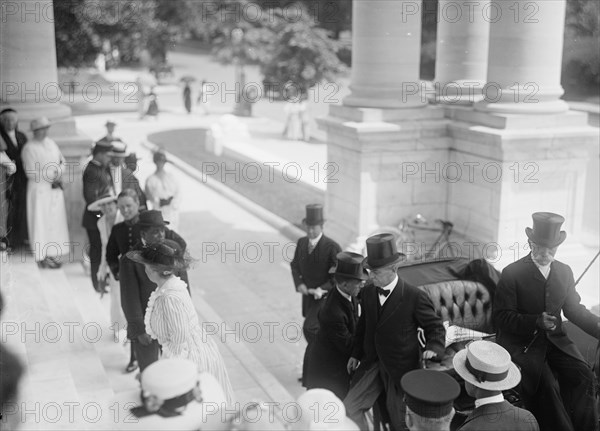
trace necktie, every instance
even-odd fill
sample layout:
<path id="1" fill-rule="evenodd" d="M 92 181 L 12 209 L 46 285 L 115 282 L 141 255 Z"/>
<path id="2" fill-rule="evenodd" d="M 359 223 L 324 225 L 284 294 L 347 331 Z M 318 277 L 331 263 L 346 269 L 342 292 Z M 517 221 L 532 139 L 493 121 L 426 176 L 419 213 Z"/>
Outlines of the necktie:
<path id="1" fill-rule="evenodd" d="M 308 253 L 310 254 L 314 251 L 315 247 L 315 245 L 313 245 L 309 240 L 308 249 Z"/>
<path id="2" fill-rule="evenodd" d="M 378 294 L 387 297 L 391 292 L 392 291 L 388 290 L 382 288 L 378 286 L 376 288 Z"/>

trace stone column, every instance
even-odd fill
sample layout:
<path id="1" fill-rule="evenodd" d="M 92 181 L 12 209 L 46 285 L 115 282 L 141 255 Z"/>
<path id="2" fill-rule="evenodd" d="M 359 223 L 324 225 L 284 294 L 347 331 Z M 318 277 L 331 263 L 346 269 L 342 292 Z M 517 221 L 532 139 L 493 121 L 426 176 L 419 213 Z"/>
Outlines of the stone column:
<path id="1" fill-rule="evenodd" d="M 351 94 L 344 99 L 343 104 L 347 106 L 383 108 L 398 108 L 421 107 L 427 105 L 427 99 L 421 94 L 422 86 L 419 78 L 421 33 L 421 0 L 360 0 L 353 3 L 353 30 L 352 39 L 353 45 L 351 79 Z"/>
<path id="2" fill-rule="evenodd" d="M 67 170 L 64 176 L 70 238 L 72 244 L 71 255 L 78 260 L 82 257 L 82 249 L 87 239 L 81 224 L 84 203 L 82 194 L 81 157 L 88 152 L 92 143 L 91 139 L 79 134 L 70 108 L 63 103 L 62 85 L 58 81 L 54 26 L 53 1 L 47 0 L 14 2 L 6 0 L 0 0 L 1 21 L 0 30 L 0 110 L 10 106 L 18 112 L 20 129 L 29 134 L 29 123 L 34 117 L 47 116 L 53 124 L 48 135 L 56 141 L 67 161 Z"/>
<path id="3" fill-rule="evenodd" d="M 443 103 L 456 104 L 471 104 L 482 99 L 482 90 L 486 82 L 490 25 L 489 21 L 485 16 L 490 7 L 489 0 L 475 2 L 467 0 L 439 0 L 438 7 L 438 15 L 435 80 L 436 100 Z"/>
<path id="4" fill-rule="evenodd" d="M 491 23 L 489 51 L 488 80 L 484 93 L 485 99 L 476 105 L 476 109 L 496 113 L 563 113 L 568 111 L 568 105 L 560 98 L 564 92 L 560 84 L 566 4 L 566 0 L 539 1 L 519 0 L 512 1 L 492 0 L 487 17 Z"/>

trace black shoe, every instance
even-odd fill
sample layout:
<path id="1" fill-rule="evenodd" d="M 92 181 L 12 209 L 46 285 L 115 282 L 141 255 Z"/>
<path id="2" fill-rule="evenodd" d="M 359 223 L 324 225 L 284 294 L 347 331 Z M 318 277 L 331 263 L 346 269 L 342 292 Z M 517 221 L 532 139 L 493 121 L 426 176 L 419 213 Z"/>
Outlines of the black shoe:
<path id="1" fill-rule="evenodd" d="M 62 263 L 60 259 L 55 257 L 50 257 L 46 258 L 54 265 L 54 268 L 60 268 L 62 265 Z"/>

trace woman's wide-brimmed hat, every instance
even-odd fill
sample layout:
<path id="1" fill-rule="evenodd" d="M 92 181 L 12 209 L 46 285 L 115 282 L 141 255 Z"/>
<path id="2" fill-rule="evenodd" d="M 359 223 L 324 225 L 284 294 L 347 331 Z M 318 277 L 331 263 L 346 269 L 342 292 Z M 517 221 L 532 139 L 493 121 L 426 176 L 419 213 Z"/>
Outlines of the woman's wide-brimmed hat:
<path id="1" fill-rule="evenodd" d="M 468 344 L 465 349 L 458 352 L 453 359 L 453 365 L 456 372 L 466 381 L 477 387 L 487 390 L 494 391 L 508 390 L 516 386 L 521 381 L 521 374 L 518 368 L 511 360 L 511 356 L 504 348 L 497 344 L 489 341 L 479 340 Z"/>
<path id="2" fill-rule="evenodd" d="M 566 238 L 566 232 L 560 230 L 561 227 L 565 220 L 564 217 L 554 213 L 548 212 L 537 212 L 532 215 L 533 221 L 533 229 L 528 227 L 525 230 L 527 237 L 534 243 L 543 247 L 553 248 L 561 244 Z"/>
<path id="3" fill-rule="evenodd" d="M 106 193 L 108 194 L 105 194 L 95 201 L 89 204 L 87 208 L 90 211 L 95 211 L 93 212 L 99 211 L 101 210 L 101 206 L 107 203 L 114 202 L 118 201 L 117 200 L 117 196 L 111 193 Z"/>
<path id="4" fill-rule="evenodd" d="M 335 267 L 331 268 L 330 274 L 358 280 L 367 280 L 369 277 L 367 271 L 363 268 L 364 257 L 359 254 L 351 252 L 341 252 L 336 255 L 337 263 Z"/>
<path id="5" fill-rule="evenodd" d="M 33 131 L 48 128 L 52 125 L 47 117 L 41 117 L 39 118 L 33 119 L 30 124 L 30 130 Z"/>
<path id="6" fill-rule="evenodd" d="M 132 261 L 146 265 L 151 265 L 166 270 L 178 270 L 187 268 L 188 264 L 181 247 L 178 243 L 172 240 L 165 239 L 146 246 L 139 250 L 130 251 L 125 255 Z"/>
<path id="7" fill-rule="evenodd" d="M 370 237 L 366 239 L 367 256 L 363 265 L 368 269 L 375 269 L 394 264 L 403 261 L 406 256 L 402 253 L 398 253 L 394 235 L 389 233 L 382 233 Z"/>
<path id="8" fill-rule="evenodd" d="M 127 149 L 127 145 L 125 143 L 117 141 L 114 141 L 110 144 L 112 144 L 112 148 L 110 152 L 110 155 L 114 157 L 126 158 L 130 153 Z"/>

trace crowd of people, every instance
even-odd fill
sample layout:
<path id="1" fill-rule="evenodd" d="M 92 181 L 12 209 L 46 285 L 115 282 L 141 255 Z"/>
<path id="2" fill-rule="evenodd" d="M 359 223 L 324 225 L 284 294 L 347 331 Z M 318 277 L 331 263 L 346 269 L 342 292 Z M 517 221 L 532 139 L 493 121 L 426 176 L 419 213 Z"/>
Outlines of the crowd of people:
<path id="1" fill-rule="evenodd" d="M 308 204 L 303 222 L 307 235 L 298 240 L 290 269 L 296 290 L 302 297 L 303 333 L 307 341 L 301 382 L 308 390 L 296 402 L 306 413 L 329 403 L 336 408 L 335 420 L 324 422 L 307 413 L 302 421 L 291 423 L 279 415 L 257 424 L 241 414 L 226 421 L 207 422 L 206 412 L 197 405 L 213 401 L 226 409 L 237 402 L 227 369 L 215 342 L 205 332 L 194 307 L 187 271 L 194 260 L 178 230 L 179 187 L 174 176 L 165 170 L 167 154 L 159 150 L 152 156 L 157 169 L 142 188 L 136 175 L 138 159 L 115 134 L 116 122 L 106 121 L 107 135 L 96 142 L 82 175 L 85 209 L 81 223 L 87 232 L 92 287 L 101 295 L 110 293 L 112 322 L 124 330 L 131 344 L 125 372 L 140 371 L 142 405 L 133 410 L 145 429 L 368 429 L 380 425 L 392 430 L 449 430 L 455 417 L 454 403 L 461 393 L 461 382 L 475 407 L 460 426 L 459 430 L 598 430 L 598 408 L 595 391 L 596 378 L 563 327 L 561 314 L 593 337 L 600 338 L 600 319 L 582 305 L 569 267 L 553 258 L 565 239 L 564 218 L 554 213 L 533 213 L 533 226 L 525 231 L 532 253 L 505 268 L 495 291 L 493 313 L 498 342 L 474 341 L 452 358 L 455 375 L 421 368 L 424 361 L 440 361 L 445 353 L 445 325 L 426 292 L 400 278 L 397 271 L 407 257 L 397 251 L 394 235 L 378 234 L 366 239 L 366 256 L 342 250 L 338 243 L 324 234 L 324 210 L 321 204 Z M 57 145 L 47 135 L 51 124 L 45 117 L 33 120 L 30 126 L 33 137 L 30 141 L 18 130 L 17 112 L 9 108 L 0 113 L 0 161 L 10 175 L 5 198 L 9 204 L 5 248 L 69 242 L 62 178 L 63 157 Z M 14 380 L 23 370 L 11 354 L 0 349 L 2 358 L 11 368 L 2 367 L 2 402 L 15 398 Z M 59 247 L 34 254 L 41 268 L 58 268 L 64 251 Z M 504 397 L 502 392 L 518 386 L 524 409 L 511 404 Z M 424 345 L 419 344 L 418 331 L 424 332 Z"/>

